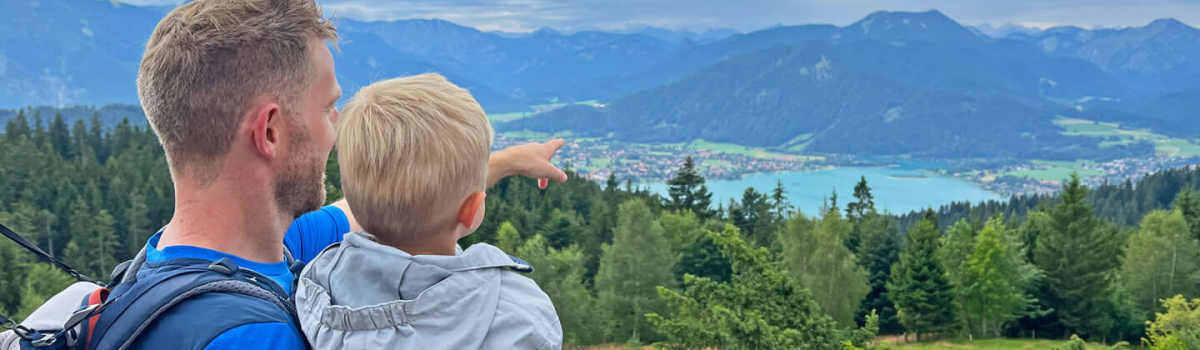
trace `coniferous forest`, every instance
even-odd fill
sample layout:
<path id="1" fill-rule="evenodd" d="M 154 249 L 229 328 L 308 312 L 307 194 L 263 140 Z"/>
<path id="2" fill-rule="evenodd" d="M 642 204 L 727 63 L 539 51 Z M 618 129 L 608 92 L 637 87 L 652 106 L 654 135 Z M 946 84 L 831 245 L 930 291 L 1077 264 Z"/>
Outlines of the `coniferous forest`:
<path id="1" fill-rule="evenodd" d="M 615 177 L 598 184 L 577 176 L 539 191 L 533 179 L 507 178 L 489 190 L 487 216 L 482 227 L 460 243 L 488 242 L 528 261 L 537 269 L 530 275 L 555 302 L 568 343 L 573 346 L 609 343 L 659 344 L 670 349 L 847 349 L 876 347 L 875 335 L 898 335 L 912 340 L 1003 337 L 1076 339 L 1113 344 L 1122 341 L 1165 349 L 1200 348 L 1200 168 L 1163 171 L 1135 181 L 1087 188 L 1074 176 L 1056 195 L 1016 197 L 1004 202 L 958 203 L 921 212 L 900 214 L 879 212 L 865 178 L 848 198 L 832 194 L 820 212 L 800 212 L 789 205 L 784 188 L 747 189 L 739 202 L 715 203 L 690 157 L 672 180 L 666 198 Z M 109 127 L 95 118 L 70 124 L 41 110 L 34 113 L 19 112 L 0 137 L 0 221 L 87 275 L 106 281 L 113 266 L 133 256 L 172 215 L 172 183 L 154 133 L 126 120 Z M 73 280 L 10 242 L 0 242 L 0 313 L 21 319 Z M 329 201 L 341 198 L 335 153 L 327 164 Z"/>

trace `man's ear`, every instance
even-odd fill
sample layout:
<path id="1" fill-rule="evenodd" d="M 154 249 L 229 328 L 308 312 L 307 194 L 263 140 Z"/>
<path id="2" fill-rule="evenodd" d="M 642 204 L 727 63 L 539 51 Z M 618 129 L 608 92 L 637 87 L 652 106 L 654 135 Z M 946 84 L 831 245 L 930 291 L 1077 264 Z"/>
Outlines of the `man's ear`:
<path id="1" fill-rule="evenodd" d="M 486 192 L 474 192 L 467 197 L 459 211 L 458 222 L 468 229 L 474 229 L 475 220 L 476 216 L 482 214 L 482 210 L 486 196 Z"/>
<path id="2" fill-rule="evenodd" d="M 278 126 L 278 122 L 281 116 L 281 109 L 278 104 L 272 102 L 262 106 L 255 110 L 251 116 L 251 126 L 252 140 L 256 149 L 260 155 L 269 159 L 274 159 L 278 154 L 278 148 L 281 143 Z"/>

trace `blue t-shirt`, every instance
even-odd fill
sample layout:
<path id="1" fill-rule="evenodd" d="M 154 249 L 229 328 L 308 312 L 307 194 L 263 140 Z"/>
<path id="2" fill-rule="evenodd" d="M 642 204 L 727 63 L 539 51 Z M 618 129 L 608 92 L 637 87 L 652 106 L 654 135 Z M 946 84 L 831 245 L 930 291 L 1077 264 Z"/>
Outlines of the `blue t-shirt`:
<path id="1" fill-rule="evenodd" d="M 285 247 L 291 252 L 294 258 L 307 263 L 313 259 L 327 246 L 341 241 L 343 236 L 350 230 L 348 218 L 340 208 L 327 206 L 319 210 L 302 216 L 293 221 L 284 238 Z M 305 340 L 298 338 L 297 326 L 281 323 L 255 323 L 232 328 L 213 339 L 204 349 L 209 350 L 240 349 L 252 348 L 261 349 L 307 349 Z M 190 246 L 171 246 L 160 250 L 156 248 L 160 234 L 156 234 L 148 241 L 147 260 L 155 262 L 179 258 L 198 258 L 214 261 L 227 257 L 240 267 L 250 269 L 266 276 L 282 286 L 290 295 L 295 276 L 291 274 L 286 262 L 270 263 L 255 262 L 232 255 L 208 249 Z"/>

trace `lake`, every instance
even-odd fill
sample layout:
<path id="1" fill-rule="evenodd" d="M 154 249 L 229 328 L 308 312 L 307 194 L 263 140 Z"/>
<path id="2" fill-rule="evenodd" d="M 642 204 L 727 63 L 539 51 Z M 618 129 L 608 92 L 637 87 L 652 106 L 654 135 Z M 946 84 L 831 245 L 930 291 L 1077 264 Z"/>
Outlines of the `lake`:
<path id="1" fill-rule="evenodd" d="M 752 187 L 761 192 L 770 192 L 781 180 L 791 204 L 800 208 L 808 215 L 815 215 L 825 199 L 836 189 L 839 199 L 839 207 L 845 209 L 845 204 L 853 200 L 853 190 L 861 175 L 865 176 L 874 196 L 876 207 L 880 210 L 900 214 L 932 206 L 934 207 L 956 201 L 969 201 L 973 203 L 985 200 L 1005 198 L 985 190 L 970 182 L 950 177 L 922 174 L 919 169 L 935 168 L 937 164 L 910 162 L 891 167 L 853 168 L 840 168 L 816 171 L 792 172 L 750 175 L 738 180 L 726 180 L 708 181 L 706 185 L 713 194 L 713 204 L 727 204 L 730 198 L 740 201 L 742 194 L 747 187 Z M 665 197 L 667 193 L 666 183 L 649 184 L 651 190 Z"/>

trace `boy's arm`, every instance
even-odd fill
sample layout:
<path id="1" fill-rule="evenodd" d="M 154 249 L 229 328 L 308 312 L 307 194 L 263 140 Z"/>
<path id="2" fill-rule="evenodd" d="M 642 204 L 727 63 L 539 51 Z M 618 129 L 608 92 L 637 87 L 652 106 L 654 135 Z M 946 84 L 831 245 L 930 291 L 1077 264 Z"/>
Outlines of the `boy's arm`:
<path id="1" fill-rule="evenodd" d="M 567 175 L 549 161 L 565 142 L 561 139 L 557 139 L 544 143 L 533 143 L 511 147 L 503 150 L 490 153 L 487 183 L 489 188 L 505 177 L 516 175 L 539 179 L 539 186 L 544 189 L 548 178 L 560 183 L 567 181 Z M 346 200 L 342 199 L 332 204 L 342 210 L 349 221 L 351 232 L 362 231 L 361 227 L 354 217 Z"/>

